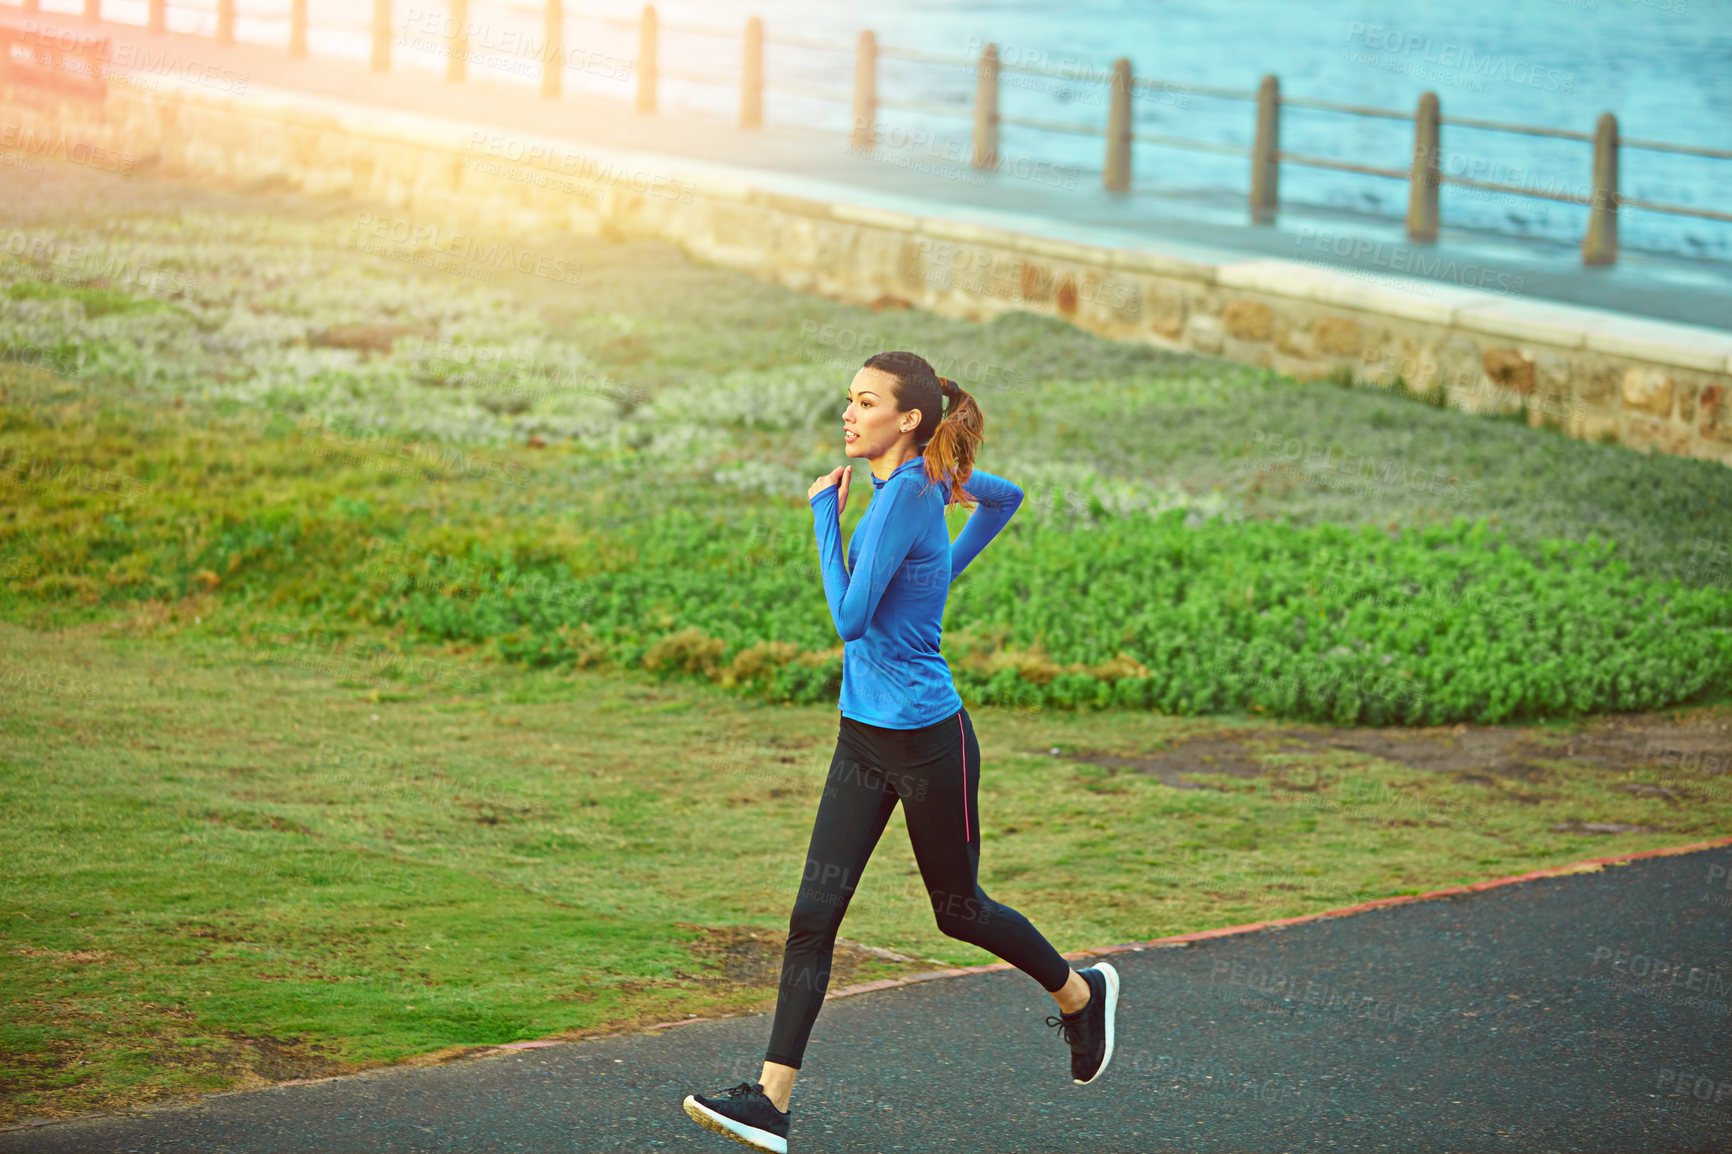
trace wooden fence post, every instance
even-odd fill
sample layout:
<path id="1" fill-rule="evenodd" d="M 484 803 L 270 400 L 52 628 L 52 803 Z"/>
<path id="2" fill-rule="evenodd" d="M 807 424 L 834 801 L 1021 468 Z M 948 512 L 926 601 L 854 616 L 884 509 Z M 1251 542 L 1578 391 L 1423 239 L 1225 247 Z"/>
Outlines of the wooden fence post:
<path id="1" fill-rule="evenodd" d="M 391 0 L 374 0 L 372 27 L 372 41 L 370 67 L 373 72 L 387 72 L 390 67 L 390 42 Z"/>
<path id="2" fill-rule="evenodd" d="M 216 0 L 216 28 L 215 39 L 219 46 L 232 46 L 235 42 L 235 0 Z"/>
<path id="3" fill-rule="evenodd" d="M 876 103 L 876 66 L 877 54 L 875 34 L 867 29 L 860 34 L 857 47 L 853 106 L 854 122 L 851 140 L 855 149 L 868 150 L 873 146 L 875 135 Z"/>
<path id="4" fill-rule="evenodd" d="M 544 30 L 543 69 L 541 77 L 540 92 L 544 98 L 558 98 L 561 94 L 564 63 L 563 28 L 563 14 L 561 0 L 547 0 L 544 15 Z"/>
<path id="5" fill-rule="evenodd" d="M 1601 115 L 1596 126 L 1593 160 L 1593 190 L 1587 230 L 1582 241 L 1583 264 L 1591 265 L 1610 265 L 1616 262 L 1618 243 L 1618 132 L 1616 116 L 1608 112 Z"/>
<path id="6" fill-rule="evenodd" d="M 645 5 L 641 17 L 639 54 L 637 64 L 637 79 L 636 110 L 641 113 L 652 113 L 656 111 L 657 81 L 657 20 L 654 5 Z"/>
<path id="7" fill-rule="evenodd" d="M 761 127 L 763 122 L 762 106 L 763 86 L 763 24 L 759 17 L 753 16 L 748 21 L 744 31 L 740 115 L 740 126 L 744 128 Z"/>
<path id="8" fill-rule="evenodd" d="M 1435 243 L 1439 230 L 1439 180 L 1440 108 L 1437 94 L 1425 91 L 1420 98 L 1415 117 L 1415 131 L 1410 180 L 1410 193 L 1406 224 L 1408 239 L 1420 243 Z"/>
<path id="9" fill-rule="evenodd" d="M 452 31 L 449 37 L 446 76 L 447 82 L 460 83 L 466 80 L 467 49 L 468 45 L 467 24 L 468 0 L 449 0 Z"/>
<path id="10" fill-rule="evenodd" d="M 977 92 L 974 112 L 972 165 L 977 169 L 990 170 L 996 168 L 998 163 L 999 116 L 998 107 L 999 86 L 997 49 L 995 44 L 989 43 L 983 47 L 977 69 Z"/>
<path id="11" fill-rule="evenodd" d="M 1132 130 L 1132 76 L 1130 60 L 1120 57 L 1113 64 L 1107 134 L 1107 149 L 1103 172 L 1103 186 L 1110 191 L 1128 191 L 1130 185 Z"/>
<path id="12" fill-rule="evenodd" d="M 308 25 L 308 0 L 291 0 L 288 53 L 292 59 L 305 59 L 308 55 L 308 43 L 307 39 Z"/>
<path id="13" fill-rule="evenodd" d="M 1250 189 L 1250 215 L 1252 224 L 1273 224 L 1278 211 L 1279 143 L 1279 110 L 1280 102 L 1278 78 L 1271 74 L 1263 77 L 1258 91 Z"/>
<path id="14" fill-rule="evenodd" d="M 147 24 L 147 31 L 153 34 L 162 34 L 166 32 L 166 0 L 149 0 Z"/>

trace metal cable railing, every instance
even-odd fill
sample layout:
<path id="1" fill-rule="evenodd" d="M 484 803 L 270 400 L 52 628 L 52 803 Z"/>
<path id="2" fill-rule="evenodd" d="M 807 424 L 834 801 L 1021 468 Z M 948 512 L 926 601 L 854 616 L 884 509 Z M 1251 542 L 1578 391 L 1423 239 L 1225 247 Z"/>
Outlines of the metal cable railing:
<path id="1" fill-rule="evenodd" d="M 1436 95 L 1427 92 L 1413 112 L 1282 94 L 1273 76 L 1253 90 L 1135 75 L 1122 57 L 1109 67 L 1053 66 L 1028 60 L 1000 61 L 995 46 L 986 43 L 978 57 L 879 43 L 866 31 L 854 43 L 803 35 L 768 35 L 755 17 L 740 31 L 704 24 L 661 24 L 652 5 L 636 19 L 565 10 L 564 1 L 450 0 L 448 80 L 465 80 L 468 43 L 463 16 L 477 7 L 541 23 L 542 95 L 560 96 L 566 61 L 554 68 L 573 22 L 634 31 L 638 39 L 635 108 L 655 112 L 659 79 L 741 90 L 741 127 L 761 126 L 764 93 L 853 105 L 855 143 L 869 148 L 877 134 L 879 109 L 973 121 L 973 167 L 989 170 L 998 165 L 1000 133 L 1005 129 L 1104 138 L 1103 187 L 1129 192 L 1132 144 L 1246 158 L 1251 160 L 1251 219 L 1264 224 L 1275 217 L 1276 170 L 1281 163 L 1412 183 L 1408 235 L 1419 242 L 1437 238 L 1437 189 L 1447 186 L 1588 206 L 1591 216 L 1582 251 L 1588 264 L 1615 260 L 1618 207 L 1732 223 L 1732 212 L 1623 195 L 1617 190 L 1617 153 L 1626 149 L 1714 160 L 1732 160 L 1732 149 L 1618 136 L 1615 117 L 1604 115 L 1593 133 L 1473 117 L 1443 116 Z M 1591 193 L 1513 185 L 1440 171 L 1437 158 L 1443 128 L 1511 134 L 1587 143 L 1593 146 Z M 1279 120 L 1282 108 L 1404 122 L 1414 125 L 1412 163 L 1404 168 L 1279 149 Z M 1256 104 L 1255 141 L 1247 145 L 1135 130 L 1131 113 L 1136 93 L 1195 96 Z M 1006 72 L 1108 87 L 1110 104 L 1105 126 L 999 113 L 999 77 Z M 882 59 L 969 72 L 977 84 L 974 105 L 878 95 L 876 73 Z M 237 24 L 289 25 L 290 54 L 307 55 L 308 0 L 290 0 L 290 11 L 240 13 L 237 0 L 185 4 L 175 0 L 172 12 L 214 21 L 219 44 L 235 43 Z M 852 91 L 766 76 L 765 48 L 849 55 L 855 65 Z M 660 67 L 662 33 L 741 43 L 743 65 L 738 73 Z M 371 68 L 390 69 L 393 0 L 371 0 L 371 21 L 321 21 L 318 28 L 367 33 L 372 38 Z M 0 53 L 0 67 L 87 73 L 99 89 L 104 69 L 76 53 L 32 50 L 26 41 L 23 63 Z M 149 30 L 165 32 L 172 0 L 147 0 Z M 102 0 L 84 0 L 84 22 L 100 23 Z M 35 14 L 41 0 L 19 0 L 17 7 Z M 0 28 L 14 46 L 21 38 Z"/>

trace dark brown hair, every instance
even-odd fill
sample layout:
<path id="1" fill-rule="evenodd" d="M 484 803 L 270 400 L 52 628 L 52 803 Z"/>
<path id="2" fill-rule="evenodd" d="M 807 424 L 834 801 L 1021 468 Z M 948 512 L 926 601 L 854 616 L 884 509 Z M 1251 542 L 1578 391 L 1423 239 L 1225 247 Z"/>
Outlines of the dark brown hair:
<path id="1" fill-rule="evenodd" d="M 946 477 L 951 483 L 951 500 L 971 509 L 977 501 L 963 486 L 971 474 L 978 449 L 984 438 L 984 416 L 973 396 L 951 380 L 939 376 L 925 359 L 909 351 L 880 352 L 868 358 L 862 366 L 885 372 L 895 380 L 894 394 L 897 411 L 919 411 L 921 416 L 916 435 L 923 451 L 928 485 Z"/>

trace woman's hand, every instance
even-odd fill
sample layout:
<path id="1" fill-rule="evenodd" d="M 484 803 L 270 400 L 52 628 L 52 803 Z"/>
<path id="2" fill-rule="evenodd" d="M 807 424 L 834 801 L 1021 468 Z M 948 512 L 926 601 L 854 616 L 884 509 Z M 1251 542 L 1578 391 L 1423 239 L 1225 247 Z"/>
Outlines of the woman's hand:
<path id="1" fill-rule="evenodd" d="M 808 490 L 808 499 L 815 497 L 823 490 L 833 486 L 839 488 L 837 509 L 839 518 L 847 503 L 851 476 L 851 466 L 839 466 L 828 474 L 818 477 Z"/>

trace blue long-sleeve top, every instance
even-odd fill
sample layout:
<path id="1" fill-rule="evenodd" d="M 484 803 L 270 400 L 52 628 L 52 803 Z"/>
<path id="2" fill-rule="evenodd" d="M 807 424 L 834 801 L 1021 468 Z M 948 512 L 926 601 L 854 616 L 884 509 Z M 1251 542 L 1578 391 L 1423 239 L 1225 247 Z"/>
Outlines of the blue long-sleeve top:
<path id="1" fill-rule="evenodd" d="M 927 486 L 924 455 L 917 455 L 895 468 L 886 480 L 873 476 L 874 494 L 850 541 L 847 566 L 843 561 L 835 485 L 811 497 L 824 591 L 845 652 L 839 708 L 844 716 L 872 725 L 900 729 L 922 728 L 952 715 L 963 707 L 947 663 L 940 654 L 941 620 L 949 585 L 1009 520 L 1023 499 L 1023 491 L 1009 480 L 975 469 L 964 484 L 979 503 L 953 544 L 944 517 L 951 486 L 944 480 Z"/>

